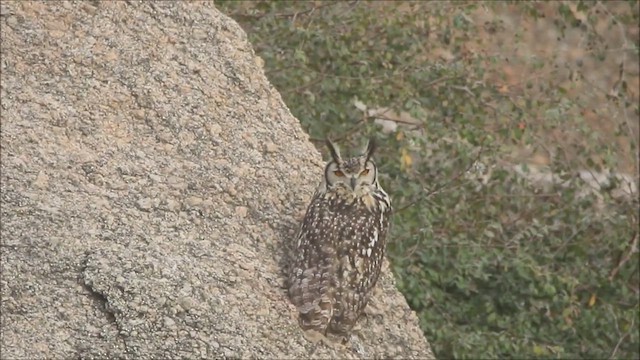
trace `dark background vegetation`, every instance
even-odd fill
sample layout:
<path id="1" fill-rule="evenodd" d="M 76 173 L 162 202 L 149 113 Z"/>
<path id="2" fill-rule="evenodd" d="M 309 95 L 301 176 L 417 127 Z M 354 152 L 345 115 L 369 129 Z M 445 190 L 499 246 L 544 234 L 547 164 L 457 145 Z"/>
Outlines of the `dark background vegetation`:
<path id="1" fill-rule="evenodd" d="M 438 358 L 639 358 L 639 316 L 638 199 L 632 188 L 638 173 L 638 48 L 639 6 L 637 1 L 615 2 L 259 2 L 218 1 L 219 8 L 242 24 L 264 65 L 266 74 L 322 152 L 322 141 L 327 135 L 348 148 L 362 145 L 365 137 L 376 136 L 382 148 L 377 157 L 384 187 L 392 196 L 396 210 L 388 255 L 401 291 L 419 316 L 425 334 Z"/>

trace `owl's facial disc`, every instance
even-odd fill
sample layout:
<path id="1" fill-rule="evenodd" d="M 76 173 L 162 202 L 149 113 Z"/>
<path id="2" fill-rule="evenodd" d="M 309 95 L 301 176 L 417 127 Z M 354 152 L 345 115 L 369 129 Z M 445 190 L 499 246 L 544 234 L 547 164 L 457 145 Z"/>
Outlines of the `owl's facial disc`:
<path id="1" fill-rule="evenodd" d="M 376 172 L 375 166 L 372 161 L 368 161 L 363 158 L 352 158 L 340 163 L 332 162 L 328 164 L 325 174 L 327 184 L 331 187 L 341 187 L 348 191 L 359 193 L 375 184 Z"/>
<path id="2" fill-rule="evenodd" d="M 375 149 L 375 144 L 373 140 L 370 140 L 363 152 L 360 156 L 350 158 L 343 160 L 338 147 L 327 139 L 327 146 L 330 152 L 332 159 L 327 166 L 325 170 L 325 178 L 327 186 L 332 187 L 339 187 L 358 196 L 369 193 L 371 187 L 377 186 L 377 170 L 375 165 L 371 159 Z"/>

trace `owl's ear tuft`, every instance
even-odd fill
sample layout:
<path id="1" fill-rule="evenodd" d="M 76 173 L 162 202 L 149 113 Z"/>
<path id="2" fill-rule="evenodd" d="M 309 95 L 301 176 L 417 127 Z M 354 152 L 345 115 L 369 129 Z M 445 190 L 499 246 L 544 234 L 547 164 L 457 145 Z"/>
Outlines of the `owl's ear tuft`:
<path id="1" fill-rule="evenodd" d="M 325 142 L 330 152 L 332 159 L 338 164 L 342 162 L 341 156 L 338 147 L 328 138 L 326 138 Z"/>
<path id="2" fill-rule="evenodd" d="M 374 137 L 370 138 L 366 147 L 365 154 L 366 160 L 369 161 L 372 157 L 377 147 L 376 143 Z"/>

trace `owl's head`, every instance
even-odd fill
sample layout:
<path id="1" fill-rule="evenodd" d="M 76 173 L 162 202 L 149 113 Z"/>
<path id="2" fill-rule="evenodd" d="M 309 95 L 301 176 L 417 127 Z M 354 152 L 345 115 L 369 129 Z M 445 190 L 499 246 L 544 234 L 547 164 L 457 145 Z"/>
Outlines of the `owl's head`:
<path id="1" fill-rule="evenodd" d="M 377 168 L 372 158 L 375 148 L 375 144 L 373 139 L 370 140 L 361 155 L 346 159 L 342 159 L 341 155 L 338 148 L 334 143 L 327 139 L 326 143 L 332 158 L 325 167 L 325 183 L 328 189 L 336 189 L 360 195 L 368 194 L 371 189 L 378 188 L 378 179 Z"/>

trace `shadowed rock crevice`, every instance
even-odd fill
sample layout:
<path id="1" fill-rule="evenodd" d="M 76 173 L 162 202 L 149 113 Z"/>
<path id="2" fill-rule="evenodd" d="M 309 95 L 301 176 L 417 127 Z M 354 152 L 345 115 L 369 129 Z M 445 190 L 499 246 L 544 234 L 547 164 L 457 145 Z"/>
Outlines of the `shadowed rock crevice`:
<path id="1" fill-rule="evenodd" d="M 113 330 L 117 335 L 116 341 L 118 341 L 123 349 L 125 354 L 129 352 L 127 346 L 126 339 L 121 336 L 116 314 L 109 305 L 109 301 L 103 293 L 93 288 L 91 283 L 86 281 L 84 278 L 84 273 L 87 266 L 87 257 L 83 262 L 83 266 L 79 274 L 78 281 L 79 283 L 85 291 L 86 296 L 93 300 L 93 307 L 103 314 L 107 322 L 112 325 Z M 90 352 L 88 347 L 76 348 L 77 356 L 82 356 Z"/>
<path id="2" fill-rule="evenodd" d="M 2 358 L 157 358 L 200 357 L 307 358 L 312 347 L 303 337 L 283 286 L 284 248 L 297 229 L 297 224 L 322 172 L 322 159 L 270 84 L 239 25 L 217 11 L 211 3 L 161 2 L 1 2 L 2 110 L 1 166 L 2 266 Z M 386 357 L 421 358 L 433 356 L 414 316 L 397 290 L 387 269 L 374 302 L 380 314 L 367 323 L 350 349 L 332 349 L 319 345 L 313 356 L 327 358 Z"/>
<path id="3" fill-rule="evenodd" d="M 108 301 L 106 297 L 101 293 L 95 290 L 82 279 L 80 279 L 80 283 L 86 291 L 87 295 L 94 300 L 94 306 L 95 306 L 104 313 L 106 320 L 111 323 L 117 328 L 116 323 L 116 319 L 115 314 L 111 311 L 109 309 Z"/>

